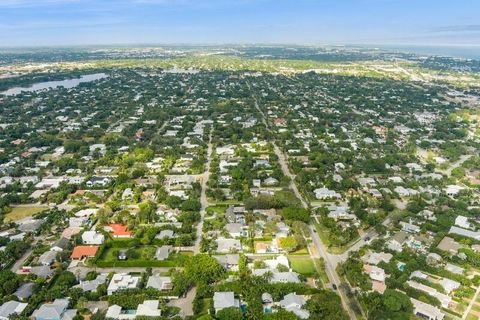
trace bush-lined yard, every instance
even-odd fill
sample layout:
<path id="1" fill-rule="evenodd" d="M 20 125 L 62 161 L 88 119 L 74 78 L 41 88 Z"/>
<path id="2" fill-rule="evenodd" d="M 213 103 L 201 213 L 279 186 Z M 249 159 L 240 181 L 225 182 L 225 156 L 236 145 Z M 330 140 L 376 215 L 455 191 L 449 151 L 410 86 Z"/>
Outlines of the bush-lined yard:
<path id="1" fill-rule="evenodd" d="M 121 247 L 117 244 L 101 250 L 100 255 L 93 264 L 98 267 L 179 267 L 183 265 L 187 258 L 193 254 L 192 252 L 171 253 L 168 258 L 168 259 L 160 261 L 155 259 L 156 246 Z M 123 260 L 118 260 L 118 255 L 120 251 L 127 251 L 127 259 Z"/>

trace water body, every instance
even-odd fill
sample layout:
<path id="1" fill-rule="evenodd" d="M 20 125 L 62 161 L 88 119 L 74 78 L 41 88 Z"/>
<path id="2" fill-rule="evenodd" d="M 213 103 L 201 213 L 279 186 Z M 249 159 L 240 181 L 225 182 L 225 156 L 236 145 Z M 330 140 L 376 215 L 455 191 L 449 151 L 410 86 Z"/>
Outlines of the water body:
<path id="1" fill-rule="evenodd" d="M 432 55 L 449 57 L 467 59 L 480 60 L 480 46 L 432 46 L 412 45 L 408 46 L 382 45 L 383 46 L 378 46 L 379 48 L 393 51 L 404 52 L 412 53 L 422 55 Z"/>
<path id="2" fill-rule="evenodd" d="M 95 74 L 82 75 L 80 78 L 69 79 L 56 81 L 50 81 L 37 83 L 32 85 L 28 87 L 14 87 L 0 93 L 7 96 L 16 95 L 25 92 L 33 92 L 48 89 L 54 89 L 59 87 L 63 87 L 69 89 L 78 86 L 80 83 L 89 82 L 109 77 L 104 73 L 97 73 Z"/>

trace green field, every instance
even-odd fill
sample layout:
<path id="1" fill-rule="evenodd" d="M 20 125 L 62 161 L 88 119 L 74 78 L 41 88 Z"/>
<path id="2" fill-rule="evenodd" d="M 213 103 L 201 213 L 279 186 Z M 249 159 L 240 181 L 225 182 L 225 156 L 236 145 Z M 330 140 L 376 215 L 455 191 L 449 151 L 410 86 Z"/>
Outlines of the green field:
<path id="1" fill-rule="evenodd" d="M 13 207 L 11 211 L 7 213 L 5 218 L 5 222 L 14 222 L 20 220 L 24 218 L 29 217 L 46 210 L 49 207 L 41 206 L 22 206 L 20 207 Z"/>
<path id="2" fill-rule="evenodd" d="M 137 257 L 124 260 L 118 260 L 117 253 L 122 249 L 115 246 L 110 248 L 106 248 L 102 253 L 102 254 L 95 263 L 95 266 L 100 267 L 181 267 L 189 255 L 190 257 L 193 253 L 189 252 L 171 253 L 168 259 L 162 261 L 156 260 L 154 256 L 157 247 L 153 246 L 141 246 L 135 249 Z M 125 250 L 132 249 L 127 247 L 126 246 Z"/>
<path id="3" fill-rule="evenodd" d="M 298 255 L 293 256 L 289 255 L 288 259 L 291 265 L 292 270 L 296 272 L 305 276 L 312 276 L 316 274 L 317 272 L 314 264 L 312 259 L 308 256 L 296 256 Z"/>

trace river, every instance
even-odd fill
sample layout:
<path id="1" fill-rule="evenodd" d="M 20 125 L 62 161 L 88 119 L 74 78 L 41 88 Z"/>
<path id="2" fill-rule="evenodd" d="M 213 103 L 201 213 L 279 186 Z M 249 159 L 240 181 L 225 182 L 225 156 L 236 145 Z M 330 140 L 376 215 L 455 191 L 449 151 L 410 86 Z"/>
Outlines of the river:
<path id="1" fill-rule="evenodd" d="M 78 86 L 80 83 L 89 82 L 102 79 L 108 77 L 108 75 L 104 73 L 98 73 L 94 74 L 83 75 L 79 78 L 70 79 L 44 82 L 36 83 L 28 87 L 14 87 L 0 93 L 7 96 L 11 96 L 19 94 L 23 92 L 33 92 L 48 89 L 52 89 L 62 87 L 69 89 Z"/>

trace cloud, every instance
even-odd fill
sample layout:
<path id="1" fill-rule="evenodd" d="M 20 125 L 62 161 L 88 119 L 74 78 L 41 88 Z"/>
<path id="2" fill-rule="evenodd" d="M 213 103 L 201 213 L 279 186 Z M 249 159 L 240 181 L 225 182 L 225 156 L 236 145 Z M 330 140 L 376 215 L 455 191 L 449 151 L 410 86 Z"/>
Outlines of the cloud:
<path id="1" fill-rule="evenodd" d="M 480 25 L 454 25 L 452 26 L 446 26 L 429 29 L 430 32 L 436 32 L 440 33 L 444 32 L 453 33 L 477 32 L 480 31 Z"/>

